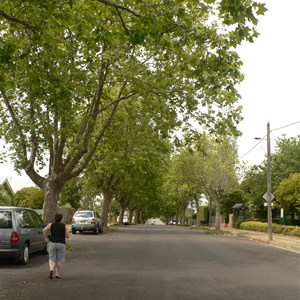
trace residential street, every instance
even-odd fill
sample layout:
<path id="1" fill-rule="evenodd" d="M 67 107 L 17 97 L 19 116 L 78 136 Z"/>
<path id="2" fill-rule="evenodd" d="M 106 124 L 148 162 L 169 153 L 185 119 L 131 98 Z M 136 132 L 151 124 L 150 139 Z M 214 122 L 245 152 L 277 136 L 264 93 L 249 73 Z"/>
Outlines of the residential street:
<path id="1" fill-rule="evenodd" d="M 191 300 L 195 299 L 208 300 L 250 299 L 295 300 L 300 299 L 300 254 L 273 247 L 269 245 L 233 236 L 204 234 L 203 232 L 172 226 L 139 225 L 135 226 L 120 227 L 116 230 L 103 235 L 83 234 L 71 235 L 69 242 L 72 249 L 67 255 L 67 261 L 63 266 L 62 279 L 48 280 L 48 257 L 41 255 L 32 255 L 27 266 L 16 266 L 6 261 L 0 261 L 0 299 L 41 299 L 73 299 L 138 300 Z"/>

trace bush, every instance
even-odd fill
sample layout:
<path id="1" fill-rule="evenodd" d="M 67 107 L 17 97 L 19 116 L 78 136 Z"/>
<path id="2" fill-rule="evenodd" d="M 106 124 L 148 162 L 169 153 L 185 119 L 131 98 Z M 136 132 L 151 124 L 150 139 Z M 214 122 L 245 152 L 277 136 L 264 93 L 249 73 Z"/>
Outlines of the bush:
<path id="1" fill-rule="evenodd" d="M 281 234 L 285 235 L 294 236 L 300 236 L 300 227 L 296 226 L 291 226 L 276 224 L 272 224 L 272 229 L 273 233 Z M 257 221 L 245 221 L 247 222 L 242 222 L 239 227 L 241 229 L 254 231 L 267 232 L 268 230 L 268 223 L 265 223 Z"/>

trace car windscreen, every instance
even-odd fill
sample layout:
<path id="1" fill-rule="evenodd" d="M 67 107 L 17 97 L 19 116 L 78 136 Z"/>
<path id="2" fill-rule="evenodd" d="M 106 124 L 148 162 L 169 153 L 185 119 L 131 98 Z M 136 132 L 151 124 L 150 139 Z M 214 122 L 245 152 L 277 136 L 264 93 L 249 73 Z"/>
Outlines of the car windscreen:
<path id="1" fill-rule="evenodd" d="M 12 215 L 11 211 L 4 210 L 0 210 L 0 228 L 3 229 L 11 229 L 12 227 Z"/>
<path id="2" fill-rule="evenodd" d="M 78 217 L 89 218 L 93 217 L 93 213 L 91 212 L 77 212 L 75 215 L 75 217 Z"/>

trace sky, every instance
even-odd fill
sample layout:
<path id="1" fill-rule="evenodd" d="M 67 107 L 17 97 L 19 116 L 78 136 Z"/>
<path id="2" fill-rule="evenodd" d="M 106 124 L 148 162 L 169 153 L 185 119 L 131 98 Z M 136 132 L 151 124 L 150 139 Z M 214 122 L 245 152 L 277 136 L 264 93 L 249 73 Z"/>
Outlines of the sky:
<path id="1" fill-rule="evenodd" d="M 253 44 L 244 45 L 238 49 L 241 58 L 244 64 L 242 70 L 246 77 L 242 84 L 237 88 L 241 96 L 241 103 L 244 108 L 243 113 L 244 120 L 238 128 L 244 134 L 238 139 L 239 153 L 239 158 L 248 162 L 248 165 L 260 164 L 265 158 L 267 142 L 255 140 L 256 137 L 263 138 L 267 136 L 267 123 L 270 122 L 270 127 L 271 153 L 275 151 L 274 147 L 277 139 L 283 135 L 290 137 L 297 137 L 300 133 L 300 120 L 299 107 L 297 104 L 299 97 L 300 77 L 298 73 L 300 69 L 300 41 L 299 37 L 300 21 L 299 15 L 300 7 L 300 0 L 266 0 L 261 2 L 265 2 L 268 10 L 264 16 L 260 18 L 258 29 L 260 36 Z"/>
<path id="2" fill-rule="evenodd" d="M 237 50 L 244 64 L 242 70 L 245 78 L 242 84 L 237 87 L 241 97 L 240 103 L 243 107 L 242 115 L 244 119 L 237 128 L 244 134 L 238 139 L 238 148 L 239 158 L 250 166 L 261 163 L 265 158 L 267 145 L 266 140 L 259 141 L 254 138 L 265 138 L 267 134 L 267 123 L 270 122 L 271 152 L 274 151 L 275 142 L 280 136 L 295 137 L 300 135 L 300 107 L 296 106 L 299 99 L 300 76 L 297 74 L 300 70 L 300 41 L 299 37 L 300 19 L 298 15 L 300 10 L 300 0 L 270 0 L 260 1 L 266 4 L 268 10 L 264 16 L 260 17 L 258 28 L 260 35 L 252 44 L 248 43 L 241 46 Z M 20 177 L 13 170 L 13 166 L 6 164 L 0 164 L 0 180 L 8 176 L 14 191 L 34 184 L 23 171 Z"/>

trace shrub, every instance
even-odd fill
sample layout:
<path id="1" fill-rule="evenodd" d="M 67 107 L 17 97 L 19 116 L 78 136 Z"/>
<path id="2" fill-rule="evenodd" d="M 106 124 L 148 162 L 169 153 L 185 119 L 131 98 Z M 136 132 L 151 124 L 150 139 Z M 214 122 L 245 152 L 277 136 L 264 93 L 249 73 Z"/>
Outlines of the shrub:
<path id="1" fill-rule="evenodd" d="M 300 236 L 300 227 L 296 226 L 290 226 L 277 224 L 273 224 L 272 226 L 272 230 L 274 233 L 292 236 Z M 257 221 L 245 221 L 247 222 L 242 222 L 239 227 L 241 229 L 254 231 L 267 232 L 268 230 L 268 224 L 266 223 L 261 222 Z"/>

